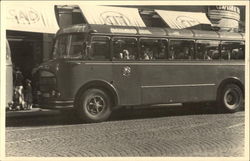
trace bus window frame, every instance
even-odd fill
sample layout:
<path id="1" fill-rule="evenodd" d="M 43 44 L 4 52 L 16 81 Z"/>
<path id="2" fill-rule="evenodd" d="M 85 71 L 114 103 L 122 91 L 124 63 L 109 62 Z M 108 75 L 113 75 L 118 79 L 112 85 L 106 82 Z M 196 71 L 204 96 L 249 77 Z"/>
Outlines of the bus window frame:
<path id="1" fill-rule="evenodd" d="M 193 42 L 193 46 L 194 54 L 193 52 L 194 56 L 196 55 L 195 42 L 197 40 L 193 39 L 189 39 L 181 38 L 180 39 L 174 38 L 168 38 L 169 42 L 168 40 L 168 53 L 167 57 L 168 61 L 192 61 L 196 59 L 192 58 L 190 59 L 192 60 L 188 59 L 179 59 L 169 60 L 170 46 L 171 41 L 176 40 L 182 40 L 189 41 Z"/>
<path id="2" fill-rule="evenodd" d="M 210 41 L 208 42 L 213 41 L 217 41 L 218 42 L 218 46 L 219 58 L 217 59 L 212 59 L 212 60 L 213 61 L 217 61 L 221 60 L 221 40 L 215 39 L 196 39 L 195 42 L 195 59 L 192 60 L 199 61 L 211 61 L 211 60 L 198 59 L 196 59 L 198 52 L 197 48 L 198 50 L 198 43 L 199 45 L 198 41 Z"/>
<path id="3" fill-rule="evenodd" d="M 123 59 L 115 59 L 114 56 L 114 41 L 115 43 L 114 39 L 119 38 L 134 39 L 136 40 L 136 52 L 137 50 L 135 57 L 135 59 L 134 60 L 125 60 L 127 61 L 134 61 L 138 60 L 139 56 L 139 45 L 138 41 L 139 43 L 138 37 L 134 36 L 126 36 L 114 35 L 113 37 L 112 35 L 111 41 L 111 45 L 112 49 L 111 54 L 112 57 L 111 58 L 112 61 L 122 61 L 120 62 L 126 61 Z"/>
<path id="4" fill-rule="evenodd" d="M 222 43 L 228 42 L 233 43 L 234 42 L 238 42 L 240 45 L 243 41 L 245 47 L 245 41 L 241 40 L 221 40 L 220 42 L 220 46 L 219 50 L 220 54 L 220 60 L 223 61 L 231 61 L 236 59 L 223 59 L 222 56 L 222 46 L 226 44 L 224 44 Z M 243 59 L 239 59 L 241 60 L 245 60 L 245 58 Z M 244 58 L 245 56 L 245 51 L 244 53 Z"/>
<path id="5" fill-rule="evenodd" d="M 103 60 L 99 60 L 91 59 L 89 60 L 98 61 L 111 61 L 112 59 L 112 53 L 111 55 L 112 51 L 111 53 L 112 48 L 110 43 L 111 41 L 110 40 L 112 39 L 111 36 L 105 35 L 91 35 L 89 41 L 89 42 L 91 46 L 91 51 L 93 49 L 92 44 L 94 36 L 95 37 L 104 37 L 108 38 L 109 50 L 109 58 L 106 60 L 107 59 Z M 86 53 L 87 55 L 91 55 L 91 53 Z M 88 49 L 87 52 L 90 52 Z M 87 46 L 86 47 L 87 49 Z"/>
<path id="6" fill-rule="evenodd" d="M 141 48 L 142 50 L 141 45 L 141 41 L 142 39 L 146 40 L 144 39 L 151 40 L 149 39 L 154 40 L 164 40 L 168 43 L 166 44 L 165 45 L 167 49 L 166 51 L 165 49 L 165 58 L 163 59 L 152 59 L 151 62 L 152 60 L 155 61 L 164 61 L 168 60 L 169 48 L 169 39 L 161 37 L 162 38 L 158 37 L 140 37 L 138 40 L 138 49 L 139 47 L 138 56 L 138 60 L 143 61 L 148 61 L 150 60 L 147 60 L 141 59 L 141 50 L 142 52 Z"/>

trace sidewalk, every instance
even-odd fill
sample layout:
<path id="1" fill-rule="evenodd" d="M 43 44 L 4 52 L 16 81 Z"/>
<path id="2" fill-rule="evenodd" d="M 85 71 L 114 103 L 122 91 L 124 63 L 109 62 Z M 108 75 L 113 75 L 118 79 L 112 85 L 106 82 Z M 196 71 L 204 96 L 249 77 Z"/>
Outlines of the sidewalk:
<path id="1" fill-rule="evenodd" d="M 35 116 L 48 115 L 52 115 L 59 114 L 60 111 L 56 110 L 43 109 L 39 108 L 34 108 L 30 110 L 11 111 L 6 111 L 6 117 L 12 117 L 27 116 Z"/>

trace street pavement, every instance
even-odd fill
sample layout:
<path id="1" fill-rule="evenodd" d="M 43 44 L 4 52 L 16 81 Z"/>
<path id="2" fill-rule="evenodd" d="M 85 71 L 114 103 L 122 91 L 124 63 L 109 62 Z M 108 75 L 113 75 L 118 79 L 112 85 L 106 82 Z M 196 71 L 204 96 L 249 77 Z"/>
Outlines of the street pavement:
<path id="1" fill-rule="evenodd" d="M 139 156 L 148 157 L 152 156 L 169 157 L 242 157 L 244 154 L 244 130 L 245 126 L 244 121 L 244 110 L 233 114 L 216 113 L 210 108 L 199 108 L 176 106 L 163 106 L 159 107 L 154 107 L 146 109 L 137 109 L 119 110 L 114 113 L 109 121 L 91 124 L 81 123 L 77 119 L 64 115 L 60 115 L 59 111 L 36 111 L 32 114 L 12 115 L 8 114 L 6 120 L 6 157 L 48 157 L 104 157 L 108 156 L 113 157 L 121 156 L 122 157 Z"/>

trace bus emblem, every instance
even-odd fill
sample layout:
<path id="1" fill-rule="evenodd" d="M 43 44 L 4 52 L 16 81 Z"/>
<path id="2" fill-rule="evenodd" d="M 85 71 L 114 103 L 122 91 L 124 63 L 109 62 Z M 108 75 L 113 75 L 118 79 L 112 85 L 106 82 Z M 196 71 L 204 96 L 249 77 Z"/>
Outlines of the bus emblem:
<path id="1" fill-rule="evenodd" d="M 122 73 L 123 76 L 129 76 L 131 72 L 131 68 L 128 66 L 127 66 L 123 68 Z"/>

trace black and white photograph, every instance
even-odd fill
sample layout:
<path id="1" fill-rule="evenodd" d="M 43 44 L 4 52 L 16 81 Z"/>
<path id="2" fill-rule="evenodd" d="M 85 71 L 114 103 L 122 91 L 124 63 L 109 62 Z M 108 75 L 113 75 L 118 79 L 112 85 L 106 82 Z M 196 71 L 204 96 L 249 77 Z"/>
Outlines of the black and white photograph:
<path id="1" fill-rule="evenodd" d="M 239 1 L 55 1 L 1 1 L 1 130 L 1 155 L 0 160 L 50 159 L 54 160 L 93 159 L 100 160 L 119 159 L 132 160 L 136 158 L 140 160 L 175 160 L 187 158 L 193 160 L 226 160 L 249 161 L 249 2 L 245 0 Z"/>

